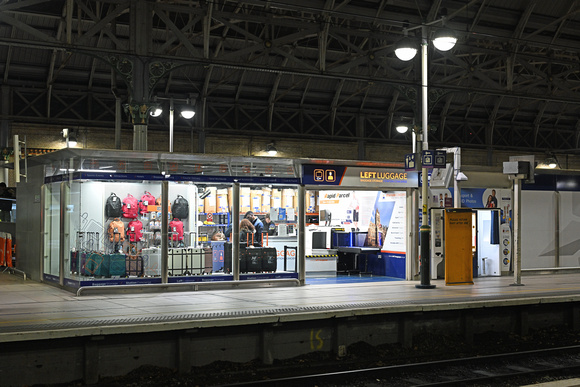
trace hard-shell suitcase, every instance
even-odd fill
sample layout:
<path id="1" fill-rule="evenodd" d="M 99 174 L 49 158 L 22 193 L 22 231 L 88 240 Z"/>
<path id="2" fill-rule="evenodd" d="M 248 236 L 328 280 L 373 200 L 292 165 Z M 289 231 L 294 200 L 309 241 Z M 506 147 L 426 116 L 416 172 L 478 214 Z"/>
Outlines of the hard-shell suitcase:
<path id="1" fill-rule="evenodd" d="M 240 254 L 240 271 L 254 273 L 258 273 L 262 272 L 262 249 L 258 248 L 247 248 L 242 252 Z"/>
<path id="2" fill-rule="evenodd" d="M 232 262 L 232 243 L 227 241 L 224 245 L 224 258 L 223 273 L 231 273 L 233 269 Z M 244 254 L 246 247 L 246 243 L 240 243 L 239 252 L 239 272 L 243 273 L 247 271 L 247 258 Z"/>
<path id="3" fill-rule="evenodd" d="M 126 264 L 125 254 L 115 253 L 117 254 L 109 254 L 109 271 L 108 276 L 125 276 Z"/>
<path id="4" fill-rule="evenodd" d="M 143 264 L 143 271 L 145 276 L 161 276 L 161 252 L 159 248 L 147 248 L 142 250 Z"/>
<path id="5" fill-rule="evenodd" d="M 70 256 L 70 272 L 73 273 L 78 273 L 79 256 L 80 252 L 78 251 L 71 251 Z"/>
<path id="6" fill-rule="evenodd" d="M 223 270 L 224 266 L 224 256 L 225 252 L 224 248 L 225 242 L 223 241 L 211 241 L 212 257 L 212 271 L 217 272 Z M 230 253 L 231 255 L 231 248 Z"/>
<path id="7" fill-rule="evenodd" d="M 276 272 L 277 266 L 277 253 L 276 248 L 272 247 L 265 247 L 261 248 L 262 252 L 262 272 Z"/>
<path id="8" fill-rule="evenodd" d="M 205 262 L 205 257 L 206 253 L 204 248 L 186 248 L 187 253 L 188 263 L 190 263 L 190 273 L 197 275 L 203 274 L 206 265 Z"/>
<path id="9" fill-rule="evenodd" d="M 187 249 L 183 248 L 168 248 L 168 274 L 171 276 L 186 275 L 191 274 L 190 271 L 191 267 L 187 261 Z"/>
<path id="10" fill-rule="evenodd" d="M 82 275 L 86 275 L 86 262 L 88 253 L 85 251 L 80 251 L 78 257 L 79 257 L 78 266 L 78 273 Z"/>
<path id="11" fill-rule="evenodd" d="M 101 254 L 97 252 L 93 252 L 87 254 L 85 266 L 85 270 L 84 271 L 86 275 L 91 276 L 99 276 L 106 275 L 102 273 L 108 273 L 108 265 L 105 261 L 105 255 Z"/>
<path id="12" fill-rule="evenodd" d="M 205 248 L 204 249 L 204 268 L 203 273 L 208 274 L 212 272 L 213 268 L 213 251 L 211 247 L 207 247 Z"/>

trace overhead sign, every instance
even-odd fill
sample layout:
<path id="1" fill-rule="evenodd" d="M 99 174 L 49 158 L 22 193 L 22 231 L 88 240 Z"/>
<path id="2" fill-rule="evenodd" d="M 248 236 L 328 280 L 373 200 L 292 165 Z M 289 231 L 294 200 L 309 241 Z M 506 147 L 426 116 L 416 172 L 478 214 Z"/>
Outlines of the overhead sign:
<path id="1" fill-rule="evenodd" d="M 423 150 L 422 153 L 422 168 L 428 168 L 430 169 L 434 167 L 435 154 L 434 150 Z"/>
<path id="2" fill-rule="evenodd" d="M 443 150 L 435 150 L 434 157 L 434 163 L 433 167 L 436 168 L 445 168 L 446 166 L 446 158 L 447 152 Z"/>
<path id="3" fill-rule="evenodd" d="M 418 176 L 417 172 L 410 172 L 399 169 L 364 167 L 352 167 L 333 165 L 334 166 L 318 165 L 303 165 L 302 184 L 309 185 L 320 185 L 333 186 L 387 188 L 397 188 L 418 187 Z"/>
<path id="4" fill-rule="evenodd" d="M 410 154 L 406 154 L 405 157 L 405 170 L 408 171 L 416 171 L 418 168 L 416 160 L 416 156 L 415 152 Z"/>

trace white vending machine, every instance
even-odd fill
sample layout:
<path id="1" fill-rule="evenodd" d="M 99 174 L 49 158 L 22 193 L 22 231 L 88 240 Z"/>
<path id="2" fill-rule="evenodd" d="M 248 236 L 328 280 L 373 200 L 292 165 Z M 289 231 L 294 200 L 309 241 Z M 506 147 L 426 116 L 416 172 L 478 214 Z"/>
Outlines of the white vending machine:
<path id="1" fill-rule="evenodd" d="M 430 248 L 431 254 L 431 279 L 445 278 L 445 273 L 444 228 L 444 208 L 431 208 L 431 244 Z"/>

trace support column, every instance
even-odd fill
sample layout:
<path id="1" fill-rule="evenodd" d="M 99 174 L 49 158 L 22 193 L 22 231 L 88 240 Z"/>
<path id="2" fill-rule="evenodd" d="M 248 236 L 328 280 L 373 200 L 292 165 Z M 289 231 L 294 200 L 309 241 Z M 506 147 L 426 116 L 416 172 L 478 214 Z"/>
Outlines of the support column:
<path id="1" fill-rule="evenodd" d="M 522 286 L 521 279 L 521 183 L 522 183 L 521 179 L 516 177 L 513 181 L 514 201 L 513 216 L 514 214 L 514 281 L 513 286 Z"/>
<path id="2" fill-rule="evenodd" d="M 10 121 L 6 119 L 2 119 L 0 122 L 0 147 L 3 151 L 4 160 L 4 164 L 7 164 L 9 161 L 9 152 L 8 147 L 9 141 L 11 134 L 11 125 Z M 10 115 L 10 87 L 6 85 L 2 85 L 0 90 L 1 96 L 1 112 L 2 116 L 6 117 Z M 3 172 L 2 181 L 6 183 L 7 186 L 9 186 L 9 168 L 3 168 Z"/>
<path id="3" fill-rule="evenodd" d="M 298 196 L 298 242 L 297 257 L 299 265 L 298 266 L 298 278 L 301 285 L 305 285 L 305 224 L 306 220 L 305 209 L 305 185 L 300 185 L 297 192 Z"/>
<path id="4" fill-rule="evenodd" d="M 421 257 L 421 264 L 420 275 L 421 283 L 415 286 L 420 289 L 431 289 L 436 287 L 430 283 L 430 234 L 431 230 L 428 220 L 428 170 L 422 164 L 422 220 L 420 229 Z M 422 32 L 421 54 L 422 92 L 421 116 L 422 120 L 423 150 L 428 150 L 428 54 L 427 30 L 423 25 Z"/>
<path id="5" fill-rule="evenodd" d="M 162 184 L 161 201 L 162 199 L 162 210 L 161 214 L 162 218 L 161 241 L 161 271 L 162 283 L 168 283 L 168 206 L 169 199 L 168 192 L 168 181 L 163 181 Z"/>
<path id="6" fill-rule="evenodd" d="M 232 203 L 232 238 L 231 236 L 232 244 L 232 265 L 233 281 L 239 281 L 239 245 L 240 237 L 239 233 L 240 213 L 240 185 L 237 181 L 233 184 L 232 191 L 233 198 Z"/>

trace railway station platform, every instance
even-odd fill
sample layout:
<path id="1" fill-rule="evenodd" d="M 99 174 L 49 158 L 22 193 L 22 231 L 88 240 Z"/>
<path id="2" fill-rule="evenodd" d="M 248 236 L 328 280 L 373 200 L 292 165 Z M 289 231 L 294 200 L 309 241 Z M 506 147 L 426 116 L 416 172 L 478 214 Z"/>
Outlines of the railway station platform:
<path id="1" fill-rule="evenodd" d="M 580 273 L 522 276 L 522 286 L 514 286 L 514 277 L 494 277 L 476 278 L 473 285 L 446 286 L 443 280 L 434 280 L 435 289 L 417 289 L 418 281 L 382 281 L 335 283 L 316 281 L 304 286 L 275 287 L 265 282 L 254 288 L 165 292 L 160 293 L 100 294 L 95 291 L 80 296 L 64 290 L 4 273 L 0 277 L 0 385 L 23 385 L 61 383 L 82 379 L 88 384 L 96 382 L 99 377 L 123 375 L 143 365 L 155 365 L 187 372 L 193 367 L 206 365 L 216 361 L 244 362 L 260 358 L 265 364 L 315 351 L 332 351 L 341 357 L 350 344 L 362 341 L 374 344 L 395 343 L 410 346 L 418 333 L 430 332 L 464 336 L 467 341 L 475 334 L 497 331 L 525 334 L 531 329 L 562 325 L 580 330 Z"/>

